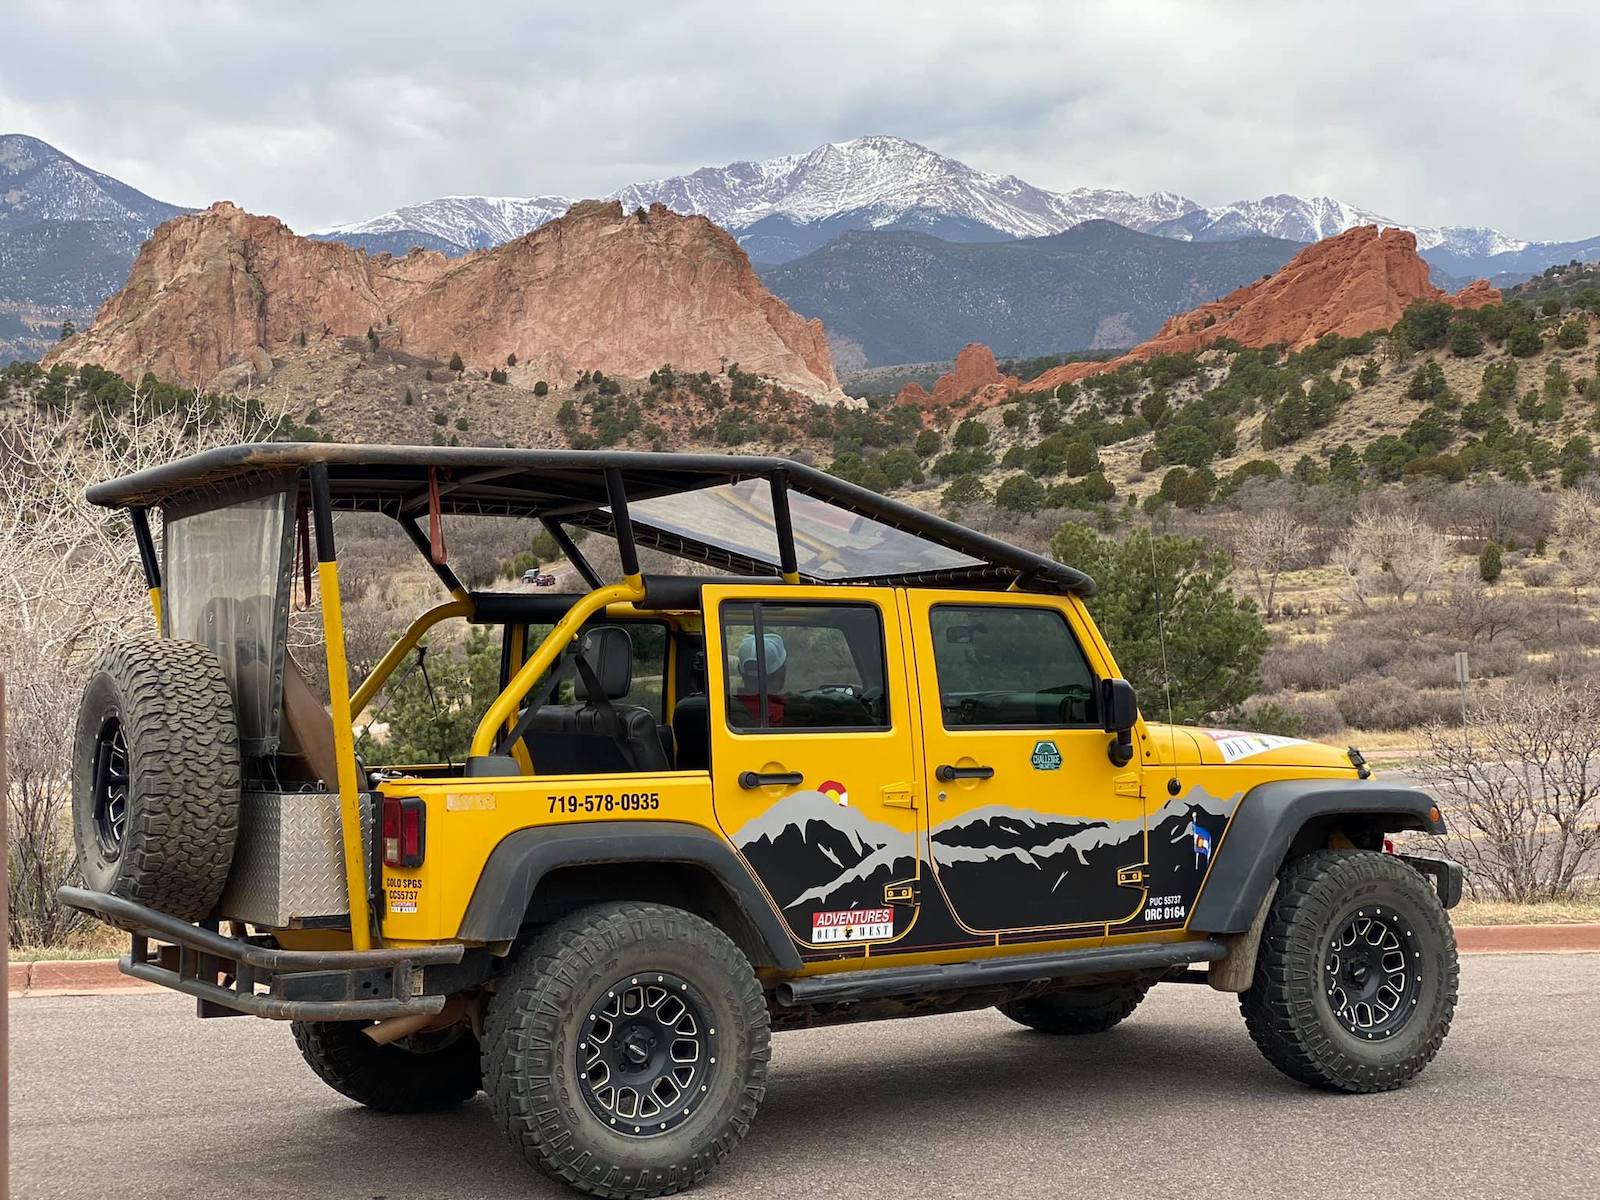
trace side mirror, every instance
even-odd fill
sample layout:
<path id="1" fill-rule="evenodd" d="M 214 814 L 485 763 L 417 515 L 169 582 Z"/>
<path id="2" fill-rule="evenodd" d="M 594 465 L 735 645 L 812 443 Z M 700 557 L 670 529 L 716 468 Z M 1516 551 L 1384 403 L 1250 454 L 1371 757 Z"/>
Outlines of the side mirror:
<path id="1" fill-rule="evenodd" d="M 1115 766 L 1122 767 L 1132 761 L 1134 751 L 1131 733 L 1138 719 L 1138 706 L 1134 688 L 1126 679 L 1117 678 L 1102 681 L 1102 709 L 1105 730 L 1114 735 L 1108 747 L 1108 757 Z"/>

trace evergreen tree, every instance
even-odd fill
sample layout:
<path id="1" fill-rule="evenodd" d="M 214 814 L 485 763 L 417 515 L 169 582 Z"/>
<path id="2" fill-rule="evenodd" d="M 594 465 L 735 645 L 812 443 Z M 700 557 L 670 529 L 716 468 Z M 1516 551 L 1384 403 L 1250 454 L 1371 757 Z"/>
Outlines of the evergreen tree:
<path id="1" fill-rule="evenodd" d="M 453 352 L 448 365 L 448 369 L 459 374 L 464 370 L 464 364 L 459 352 Z"/>
<path id="2" fill-rule="evenodd" d="M 1109 644 L 1115 646 L 1118 665 L 1140 694 L 1146 712 L 1163 710 L 1163 640 L 1171 684 L 1173 715 L 1179 721 L 1198 721 L 1231 709 L 1254 693 L 1269 637 L 1253 602 L 1236 597 L 1226 585 L 1232 562 L 1202 540 L 1156 535 L 1142 529 L 1114 538 L 1102 538 L 1086 527 L 1068 522 L 1052 539 L 1051 554 L 1060 561 L 1085 571 L 1099 584 L 1096 595 L 1087 602 Z"/>
<path id="3" fill-rule="evenodd" d="M 1481 354 L 1484 349 L 1483 337 L 1476 323 L 1470 320 L 1458 319 L 1451 327 L 1449 342 L 1450 353 L 1455 357 L 1474 357 Z"/>

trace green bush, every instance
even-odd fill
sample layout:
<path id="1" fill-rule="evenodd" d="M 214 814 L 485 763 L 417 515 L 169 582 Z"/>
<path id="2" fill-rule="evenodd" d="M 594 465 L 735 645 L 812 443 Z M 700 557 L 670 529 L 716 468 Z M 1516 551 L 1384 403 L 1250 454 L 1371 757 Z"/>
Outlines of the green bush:
<path id="1" fill-rule="evenodd" d="M 547 395 L 549 391 L 549 383 L 542 379 L 535 382 L 533 389 L 533 394 L 538 397 L 542 397 Z"/>
<path id="2" fill-rule="evenodd" d="M 1555 338 L 1556 347 L 1563 349 L 1575 349 L 1586 345 L 1589 341 L 1586 320 L 1581 316 L 1574 316 L 1562 324 Z"/>
<path id="3" fill-rule="evenodd" d="M 944 490 L 941 497 L 942 504 L 947 512 L 955 513 L 965 508 L 988 499 L 988 493 L 980 478 L 973 474 L 964 474 L 952 481 Z"/>
<path id="4" fill-rule="evenodd" d="M 459 352 L 454 352 L 449 360 L 448 369 L 454 372 L 461 373 L 464 369 L 464 364 Z"/>
<path id="5" fill-rule="evenodd" d="M 1037 513 L 1044 503 L 1046 496 L 1045 486 L 1030 475 L 1018 473 L 1009 477 L 1000 484 L 995 493 L 995 506 L 1004 511 L 1027 514 Z"/>
<path id="6" fill-rule="evenodd" d="M 1543 342 L 1542 336 L 1536 327 L 1528 323 L 1523 323 L 1512 327 L 1507 338 L 1507 348 L 1513 356 L 1521 358 L 1530 357 L 1542 350 Z"/>
<path id="7" fill-rule="evenodd" d="M 1478 551 L 1478 579 L 1490 584 L 1498 579 L 1504 566 L 1501 561 L 1501 550 L 1497 541 L 1483 542 L 1483 549 Z"/>
<path id="8" fill-rule="evenodd" d="M 1465 320 L 1458 320 L 1452 325 L 1449 338 L 1449 350 L 1453 357 L 1476 357 L 1484 351 L 1484 339 L 1476 323 Z"/>

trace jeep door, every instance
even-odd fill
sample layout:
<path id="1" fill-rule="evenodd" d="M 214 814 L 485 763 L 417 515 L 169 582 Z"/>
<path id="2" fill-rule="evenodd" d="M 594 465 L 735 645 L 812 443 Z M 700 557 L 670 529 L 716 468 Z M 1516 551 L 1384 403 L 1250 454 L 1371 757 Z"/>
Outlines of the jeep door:
<path id="1" fill-rule="evenodd" d="M 915 918 L 916 883 L 919 875 L 915 738 L 917 720 L 909 692 L 901 623 L 891 588 L 775 586 L 704 587 L 713 787 L 718 822 L 774 903 L 799 945 L 819 953 L 852 953 L 858 945 L 887 945 L 906 937 Z"/>
<path id="2" fill-rule="evenodd" d="M 1101 683 L 1113 670 L 1070 597 L 920 590 L 908 594 L 922 713 L 932 877 L 961 925 L 974 933 L 1064 937 L 1104 935 L 1108 926 L 1133 918 L 1143 908 L 1146 829 L 1138 763 L 1119 768 L 1110 762 L 1101 706 Z"/>

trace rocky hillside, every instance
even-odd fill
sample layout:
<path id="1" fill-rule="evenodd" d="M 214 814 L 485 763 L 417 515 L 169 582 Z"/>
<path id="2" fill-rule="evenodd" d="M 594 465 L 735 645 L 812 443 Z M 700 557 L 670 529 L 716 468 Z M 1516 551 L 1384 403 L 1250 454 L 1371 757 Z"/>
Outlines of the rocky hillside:
<path id="1" fill-rule="evenodd" d="M 1121 357 L 1098 363 L 1075 363 L 1053 368 L 1028 383 L 1028 390 L 1046 390 L 1158 356 L 1193 352 L 1223 340 L 1254 349 L 1276 344 L 1297 351 L 1330 334 L 1348 338 L 1391 327 L 1411 305 L 1424 300 L 1443 300 L 1459 307 L 1477 308 L 1501 302 L 1500 293 L 1481 280 L 1451 298 L 1430 282 L 1427 264 L 1418 256 L 1415 236 L 1408 231 L 1363 225 L 1305 248 L 1276 273 L 1168 320 L 1154 336 Z"/>
<path id="2" fill-rule="evenodd" d="M 358 336 L 414 357 L 484 371 L 517 368 L 519 381 L 569 382 L 587 371 L 640 379 L 669 361 L 684 371 L 722 370 L 729 362 L 801 395 L 842 400 L 820 324 L 800 319 L 762 285 L 736 241 L 703 218 L 683 217 L 659 207 L 625 214 L 617 203 L 576 204 L 565 216 L 517 240 L 457 259 L 422 250 L 398 259 L 297 236 L 275 218 L 251 215 L 226 202 L 162 226 L 141 250 L 126 284 L 100 311 L 92 327 L 51 350 L 45 364 L 93 362 L 134 378 L 146 371 L 193 386 L 272 374 L 275 360 L 323 342 Z"/>
<path id="3" fill-rule="evenodd" d="M 1053 236 L 977 244 L 958 244 L 921 234 L 901 232 L 849 232 L 813 254 L 764 272 L 764 281 L 795 310 L 822 319 L 841 363 L 869 365 L 948 358 L 965 343 L 978 340 L 1001 355 L 1046 353 L 1071 348 L 1125 348 L 1153 334 L 1165 319 L 1278 269 L 1300 248 L 1295 243 L 1261 238 L 1202 244 L 1140 234 L 1108 221 L 1090 221 Z"/>

